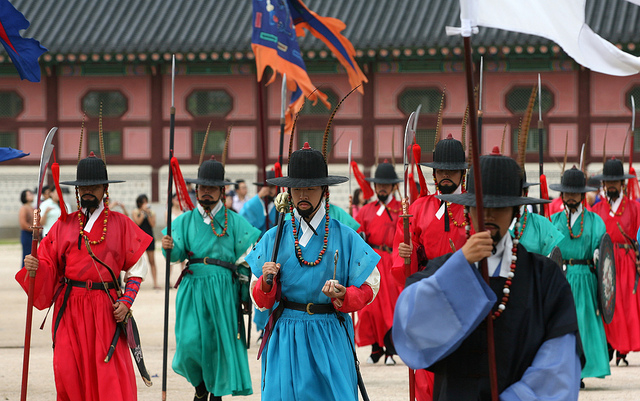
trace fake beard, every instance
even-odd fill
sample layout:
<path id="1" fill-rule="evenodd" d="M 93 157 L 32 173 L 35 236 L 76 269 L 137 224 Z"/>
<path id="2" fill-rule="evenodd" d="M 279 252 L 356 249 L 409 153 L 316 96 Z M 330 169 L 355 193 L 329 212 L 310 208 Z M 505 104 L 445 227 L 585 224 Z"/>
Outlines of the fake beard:
<path id="1" fill-rule="evenodd" d="M 198 201 L 203 208 L 206 209 L 210 210 L 218 201 L 219 200 L 215 200 L 205 199 L 203 200 L 198 200 Z"/>
<path id="2" fill-rule="evenodd" d="M 385 203 L 387 200 L 389 196 L 389 194 L 382 195 L 378 194 L 377 193 L 377 197 L 380 202 Z"/>
<path id="3" fill-rule="evenodd" d="M 616 199 L 620 196 L 620 192 L 616 189 L 608 189 L 607 192 L 607 197 L 609 197 L 611 199 Z"/>
<path id="4" fill-rule="evenodd" d="M 267 195 L 263 197 L 264 202 L 268 205 L 274 201 L 274 197 L 270 196 L 271 195 Z"/>
<path id="5" fill-rule="evenodd" d="M 82 197 L 80 201 L 81 205 L 82 208 L 91 209 L 95 209 L 99 206 L 99 202 L 98 198 L 92 195 L 88 195 L 87 198 L 83 197 Z"/>
<path id="6" fill-rule="evenodd" d="M 458 187 L 449 180 L 445 180 L 452 183 L 450 184 L 452 185 L 442 185 L 442 183 L 438 183 L 438 190 L 439 190 L 441 194 L 452 194 L 457 188 Z"/>
<path id="7" fill-rule="evenodd" d="M 565 202 L 565 207 L 569 209 L 570 210 L 575 210 L 578 208 L 579 204 L 578 202 L 572 201 L 567 201 L 569 202 Z"/>
<path id="8" fill-rule="evenodd" d="M 315 209 L 316 208 L 309 207 L 311 208 L 304 209 L 300 209 L 299 206 L 301 202 L 296 207 L 296 209 L 302 218 L 307 219 L 312 215 Z M 311 206 L 311 204 L 307 202 L 303 202 L 308 204 Z"/>

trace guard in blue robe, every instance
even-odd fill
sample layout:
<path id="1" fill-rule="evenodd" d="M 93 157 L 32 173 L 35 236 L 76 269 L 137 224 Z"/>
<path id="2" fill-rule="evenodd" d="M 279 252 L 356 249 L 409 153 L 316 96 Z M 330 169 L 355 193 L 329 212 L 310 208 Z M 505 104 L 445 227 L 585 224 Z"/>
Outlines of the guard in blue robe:
<path id="1" fill-rule="evenodd" d="M 252 294 L 258 307 L 270 307 L 278 302 L 265 331 L 262 353 L 262 376 L 261 387 L 263 400 L 309 400 L 338 401 L 358 399 L 358 378 L 354 356 L 354 338 L 353 325 L 349 313 L 373 301 L 379 285 L 379 276 L 376 266 L 381 258 L 355 231 L 330 217 L 327 208 L 328 186 L 346 181 L 346 177 L 328 176 L 326 164 L 321 153 L 305 144 L 304 148 L 291 154 L 288 177 L 278 177 L 267 182 L 289 189 L 294 207 L 293 214 L 287 214 L 282 227 L 282 235 L 275 263 L 271 262 L 277 228 L 268 231 L 246 258 L 256 279 Z M 267 284 L 265 270 L 276 274 L 272 284 Z M 301 201 L 296 201 L 298 193 L 313 192 L 311 196 L 300 195 Z M 305 210 L 301 205 L 305 202 L 309 205 Z"/>

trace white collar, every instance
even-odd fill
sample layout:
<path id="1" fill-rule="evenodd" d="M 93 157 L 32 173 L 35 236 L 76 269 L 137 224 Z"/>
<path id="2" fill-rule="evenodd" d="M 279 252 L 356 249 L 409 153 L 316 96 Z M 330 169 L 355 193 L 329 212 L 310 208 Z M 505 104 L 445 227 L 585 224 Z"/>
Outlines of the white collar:
<path id="1" fill-rule="evenodd" d="M 500 266 L 500 271 L 498 274 L 500 277 L 507 278 L 510 272 L 511 260 L 512 255 L 511 251 L 513 247 L 513 241 L 510 234 L 506 233 L 498 243 L 495 248 L 496 252 L 487 258 L 488 273 L 490 277 L 493 277 L 499 264 Z M 508 249 L 508 253 L 504 251 Z M 479 266 L 477 262 L 475 266 Z"/>
<path id="2" fill-rule="evenodd" d="M 90 216 L 83 229 L 86 232 L 91 232 L 92 227 L 99 217 L 104 209 L 104 203 L 105 202 L 101 201 L 96 209 Z M 87 208 L 82 208 L 81 211 L 84 215 L 88 214 L 87 213 Z"/>
<path id="3" fill-rule="evenodd" d="M 200 214 L 203 218 L 203 223 L 208 225 L 211 224 L 211 219 L 205 210 L 200 203 L 196 201 L 197 203 L 197 209 Z M 214 207 L 211 211 L 210 215 L 215 216 L 222 207 L 222 202 L 218 201 Z"/>
<path id="4" fill-rule="evenodd" d="M 299 237 L 299 246 L 306 246 L 311 239 L 314 234 L 313 230 L 309 229 L 309 224 L 303 219 L 301 217 L 296 208 L 293 209 L 294 216 L 298 223 L 298 227 Z M 325 218 L 326 209 L 325 208 L 325 199 L 323 198 L 318 209 L 315 214 L 310 223 L 316 232 L 318 232 L 318 228 L 320 224 Z"/>
<path id="5" fill-rule="evenodd" d="M 378 199 L 378 201 L 380 204 L 378 209 L 376 213 L 378 215 L 376 216 L 381 216 L 384 212 L 386 207 L 391 201 L 395 199 L 392 193 L 387 198 L 385 202 L 380 202 Z"/>
<path id="6" fill-rule="evenodd" d="M 609 212 L 610 216 L 614 216 L 618 209 L 621 203 L 623 197 L 622 194 L 614 201 L 612 203 L 608 197 L 606 198 L 609 203 L 611 211 Z"/>

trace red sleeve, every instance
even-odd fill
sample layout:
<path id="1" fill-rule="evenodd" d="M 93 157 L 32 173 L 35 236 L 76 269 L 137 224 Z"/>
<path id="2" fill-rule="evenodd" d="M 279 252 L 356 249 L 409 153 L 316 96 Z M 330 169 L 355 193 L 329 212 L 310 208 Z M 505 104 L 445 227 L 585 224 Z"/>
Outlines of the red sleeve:
<path id="1" fill-rule="evenodd" d="M 373 298 L 373 289 L 366 283 L 359 287 L 351 286 L 347 287 L 345 296 L 341 306 L 337 306 L 340 304 L 340 300 L 334 299 L 332 300 L 337 310 L 344 313 L 349 313 L 357 311 L 361 309 L 369 303 Z"/>
<path id="2" fill-rule="evenodd" d="M 258 280 L 252 291 L 253 296 L 254 300 L 258 307 L 270 309 L 275 304 L 275 300 L 277 291 L 277 280 L 274 280 L 272 287 L 270 292 L 264 292 L 262 289 L 262 285 L 263 275 Z"/>

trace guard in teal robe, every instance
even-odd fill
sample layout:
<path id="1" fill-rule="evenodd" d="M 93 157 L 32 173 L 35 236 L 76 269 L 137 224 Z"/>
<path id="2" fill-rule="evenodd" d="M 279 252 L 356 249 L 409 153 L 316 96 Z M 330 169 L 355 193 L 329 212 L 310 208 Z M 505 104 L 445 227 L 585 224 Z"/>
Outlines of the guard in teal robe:
<path id="1" fill-rule="evenodd" d="M 552 223 L 564 234 L 564 238 L 559 245 L 566 268 L 566 277 L 571 287 L 576 307 L 579 330 L 586 361 L 581 373 L 581 378 L 590 377 L 597 377 L 602 378 L 610 374 L 610 370 L 607 343 L 603 322 L 598 308 L 597 281 L 594 264 L 594 254 L 598 248 L 602 237 L 606 232 L 606 227 L 602 219 L 595 213 L 584 210 L 583 204 L 579 203 L 576 209 L 566 205 L 563 211 L 552 215 Z M 551 184 L 550 188 L 561 192 L 561 197 L 564 193 L 581 194 L 595 189 L 585 186 L 586 181 L 583 172 L 574 167 L 563 174 L 561 185 Z M 571 235 L 567 218 L 571 212 Z"/>
<path id="2" fill-rule="evenodd" d="M 211 394 L 211 400 L 220 400 L 223 395 L 248 395 L 253 393 L 243 330 L 238 320 L 241 300 L 248 306 L 248 284 L 249 270 L 243 258 L 259 238 L 260 232 L 239 215 L 227 210 L 219 198 L 220 188 L 227 184 L 224 180 L 224 170 L 221 164 L 213 159 L 203 162 L 198 172 L 198 179 L 186 180 L 198 185 L 198 203 L 196 208 L 177 217 L 172 223 L 170 237 L 164 230 L 163 251 L 166 258 L 166 249 L 172 245 L 171 263 L 188 259 L 189 263 L 183 272 L 176 297 L 176 320 L 175 324 L 176 350 L 172 364 L 174 371 L 188 380 L 196 389 L 195 400 L 206 399 Z M 214 193 L 217 188 L 218 199 L 208 200 L 208 190 Z"/>
<path id="3" fill-rule="evenodd" d="M 544 256 L 548 256 L 554 248 L 564 239 L 564 235 L 545 217 L 527 210 L 526 207 L 521 209 L 521 215 L 519 221 L 523 230 L 520 242 L 529 252 L 539 254 Z M 510 229 L 511 234 L 513 237 L 513 229 Z"/>

